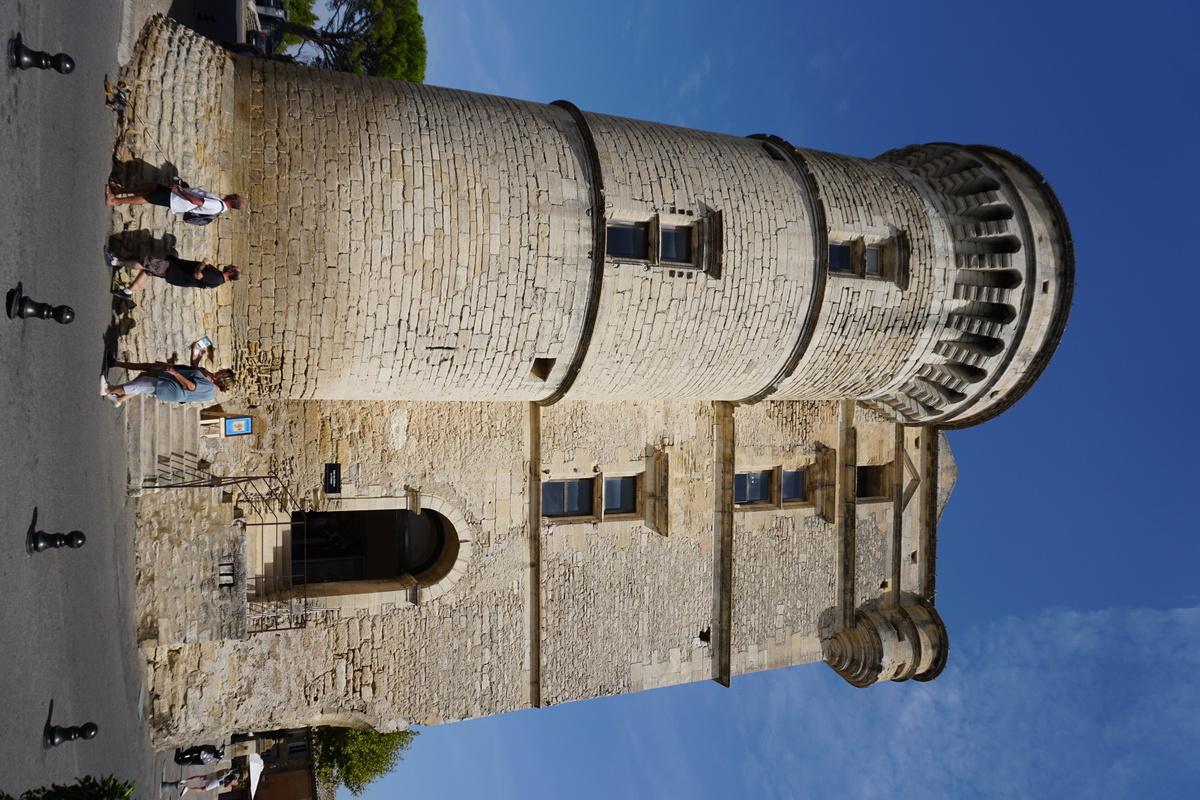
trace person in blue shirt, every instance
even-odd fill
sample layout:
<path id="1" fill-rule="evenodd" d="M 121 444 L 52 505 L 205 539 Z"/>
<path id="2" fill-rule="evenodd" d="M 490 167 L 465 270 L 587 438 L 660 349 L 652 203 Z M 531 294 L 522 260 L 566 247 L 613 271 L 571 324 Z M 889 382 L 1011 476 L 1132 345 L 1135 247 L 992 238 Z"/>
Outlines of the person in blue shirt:
<path id="1" fill-rule="evenodd" d="M 233 370 L 223 369 L 213 373 L 199 366 L 199 362 L 205 350 L 196 343 L 192 347 L 190 367 L 173 366 L 165 362 L 145 363 L 122 362 L 112 358 L 108 359 L 107 366 L 140 371 L 141 375 L 122 385 L 110 385 L 105 374 L 100 377 L 101 396 L 118 407 L 137 394 L 153 394 L 157 400 L 169 402 L 212 402 L 224 392 L 230 392 L 237 383 Z"/>

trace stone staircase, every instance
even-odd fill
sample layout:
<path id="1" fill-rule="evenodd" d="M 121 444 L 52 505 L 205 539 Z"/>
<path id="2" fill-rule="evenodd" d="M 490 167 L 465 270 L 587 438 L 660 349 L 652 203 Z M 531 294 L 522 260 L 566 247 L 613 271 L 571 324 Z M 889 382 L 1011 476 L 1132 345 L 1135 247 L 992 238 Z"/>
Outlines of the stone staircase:
<path id="1" fill-rule="evenodd" d="M 131 495 L 141 495 L 144 489 L 201 479 L 208 476 L 209 462 L 201 455 L 200 432 L 200 404 L 165 403 L 140 395 L 127 402 L 126 407 L 129 443 L 129 491 Z"/>

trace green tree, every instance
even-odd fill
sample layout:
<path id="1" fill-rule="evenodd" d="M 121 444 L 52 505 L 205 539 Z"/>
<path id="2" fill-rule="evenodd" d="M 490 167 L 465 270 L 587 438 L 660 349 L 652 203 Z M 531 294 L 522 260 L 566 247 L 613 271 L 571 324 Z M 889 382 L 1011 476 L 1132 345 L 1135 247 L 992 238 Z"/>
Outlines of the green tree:
<path id="1" fill-rule="evenodd" d="M 322 782 L 329 784 L 338 783 L 344 786 L 355 796 L 361 794 L 370 783 L 393 771 L 402 758 L 401 753 L 408 748 L 418 734 L 409 730 L 391 733 L 380 733 L 376 731 L 333 727 L 320 727 L 312 729 L 313 753 L 316 774 Z"/>
<path id="2" fill-rule="evenodd" d="M 301 26 L 310 28 L 317 22 L 318 17 L 312 9 L 315 0 L 283 0 L 283 5 L 287 12 L 290 21 Z M 305 39 L 294 34 L 286 34 L 283 41 L 283 47 L 301 44 Z"/>
<path id="3" fill-rule="evenodd" d="M 97 779 L 90 775 L 82 778 L 78 778 L 74 784 L 44 786 L 23 792 L 20 796 L 20 800 L 130 800 L 134 787 L 134 781 L 118 781 L 111 775 L 101 777 Z M 12 796 L 0 790 L 0 800 L 17 800 Z"/>
<path id="4" fill-rule="evenodd" d="M 330 17 L 320 29 L 289 21 L 279 26 L 283 32 L 300 38 L 317 49 L 318 54 L 309 61 L 312 65 L 361 74 L 418 82 L 424 79 L 427 55 L 422 16 L 419 12 L 417 0 L 329 0 Z"/>

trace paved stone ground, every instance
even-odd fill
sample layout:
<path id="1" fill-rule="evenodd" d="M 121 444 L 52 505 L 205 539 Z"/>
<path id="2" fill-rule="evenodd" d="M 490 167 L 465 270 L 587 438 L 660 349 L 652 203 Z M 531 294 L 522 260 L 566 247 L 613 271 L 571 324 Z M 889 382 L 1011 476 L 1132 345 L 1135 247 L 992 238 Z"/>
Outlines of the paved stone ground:
<path id="1" fill-rule="evenodd" d="M 201 143 L 219 139 L 220 114 L 206 113 L 203 90 L 183 97 L 160 97 L 155 84 L 136 81 L 139 38 L 148 19 L 169 12 L 172 0 L 122 0 L 122 36 L 117 49 L 123 78 L 133 89 L 130 106 L 120 118 L 113 150 L 113 176 L 126 183 L 180 176 L 191 184 L 222 194 L 236 189 L 223 185 L 219 159 L 206 160 Z M 183 289 L 152 279 L 135 300 L 115 303 L 114 320 L 119 333 L 115 348 L 121 358 L 137 361 L 186 361 L 189 343 L 206 335 L 214 340 L 217 361 L 229 336 L 229 286 L 215 290 Z M 111 248 L 121 256 L 133 258 L 170 253 L 197 259 L 207 257 L 220 264 L 232 259 L 215 245 L 224 219 L 207 227 L 190 226 L 161 207 L 124 206 L 113 208 Z M 180 514 L 180 498 L 165 491 L 141 497 L 137 503 L 135 545 L 139 577 L 155 556 L 143 547 L 152 532 L 170 530 L 173 536 L 205 536 L 209 515 Z M 130 403 L 126 416 L 130 463 L 145 459 L 139 450 L 149 439 L 136 430 L 143 420 Z M 206 771 L 202 768 L 175 766 L 168 751 L 159 754 L 162 775 L 169 780 Z M 117 282 L 133 278 L 130 270 L 117 271 Z M 195 507 L 200 498 L 187 498 L 184 506 Z M 119 380 L 120 371 L 112 371 L 110 380 Z M 142 581 L 139 587 L 153 586 L 155 581 Z M 180 746 L 200 743 L 180 740 Z M 145 602 L 139 590 L 138 606 Z"/>

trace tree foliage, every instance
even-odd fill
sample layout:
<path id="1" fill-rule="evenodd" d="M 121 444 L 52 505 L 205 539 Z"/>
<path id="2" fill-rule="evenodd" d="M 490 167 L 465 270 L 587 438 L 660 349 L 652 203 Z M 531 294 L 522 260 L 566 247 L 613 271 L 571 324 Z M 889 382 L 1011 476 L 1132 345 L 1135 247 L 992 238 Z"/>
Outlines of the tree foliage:
<path id="1" fill-rule="evenodd" d="M 375 731 L 334 727 L 319 727 L 312 730 L 315 771 L 321 782 L 338 783 L 346 787 L 355 796 L 361 794 L 370 783 L 393 771 L 402 758 L 401 753 L 408 748 L 418 734 L 412 731 L 381 733 Z"/>
<path id="2" fill-rule="evenodd" d="M 130 800 L 134 789 L 134 781 L 118 781 L 112 775 L 102 776 L 98 779 L 90 775 L 82 778 L 78 778 L 74 784 L 44 786 L 23 792 L 20 796 L 20 800 Z M 0 790 L 0 800 L 17 800 L 12 796 Z"/>
<path id="3" fill-rule="evenodd" d="M 317 54 L 308 61 L 313 65 L 361 74 L 418 82 L 424 79 L 427 55 L 422 16 L 419 12 L 417 0 L 328 0 L 330 16 L 319 30 L 290 20 L 279 27 L 285 33 L 299 37 L 316 48 Z"/>
<path id="4" fill-rule="evenodd" d="M 310 28 L 318 21 L 318 16 L 312 9 L 315 0 L 283 0 L 283 6 L 287 10 L 289 19 L 293 23 L 305 27 Z M 284 47 L 300 44 L 305 40 L 301 37 L 293 34 L 286 34 L 283 43 Z"/>

